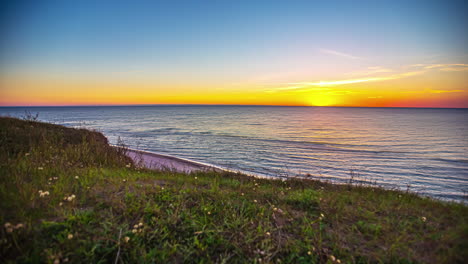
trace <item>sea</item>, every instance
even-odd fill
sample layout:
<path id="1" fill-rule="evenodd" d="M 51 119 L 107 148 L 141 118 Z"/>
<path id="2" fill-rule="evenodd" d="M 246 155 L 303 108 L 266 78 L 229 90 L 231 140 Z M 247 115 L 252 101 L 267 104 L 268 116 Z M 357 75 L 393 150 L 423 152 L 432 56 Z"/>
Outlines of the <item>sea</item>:
<path id="1" fill-rule="evenodd" d="M 38 114 L 38 120 L 72 127 L 87 128 L 102 132 L 112 145 L 121 142 L 131 148 L 179 157 L 257 176 L 278 178 L 291 177 L 306 177 L 340 184 L 349 183 L 379 186 L 390 189 L 406 190 L 439 199 L 466 203 L 468 194 L 468 109 L 390 108 L 311 107 L 260 106 L 156 105 L 146 106 L 95 106 L 51 107 L 0 107 L 0 115 L 24 118 L 30 114 Z"/>

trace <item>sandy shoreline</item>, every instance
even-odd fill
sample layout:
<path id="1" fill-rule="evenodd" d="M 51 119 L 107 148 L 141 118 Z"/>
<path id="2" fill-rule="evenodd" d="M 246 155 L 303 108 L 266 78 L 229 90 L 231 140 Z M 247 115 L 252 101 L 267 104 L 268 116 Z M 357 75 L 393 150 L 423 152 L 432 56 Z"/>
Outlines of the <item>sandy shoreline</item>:
<path id="1" fill-rule="evenodd" d="M 146 168 L 156 170 L 166 170 L 180 172 L 184 173 L 188 173 L 200 171 L 215 171 L 219 172 L 227 170 L 207 164 L 206 164 L 172 156 L 145 151 L 133 149 L 127 149 L 126 154 L 128 156 L 133 160 L 136 165 L 143 166 Z"/>

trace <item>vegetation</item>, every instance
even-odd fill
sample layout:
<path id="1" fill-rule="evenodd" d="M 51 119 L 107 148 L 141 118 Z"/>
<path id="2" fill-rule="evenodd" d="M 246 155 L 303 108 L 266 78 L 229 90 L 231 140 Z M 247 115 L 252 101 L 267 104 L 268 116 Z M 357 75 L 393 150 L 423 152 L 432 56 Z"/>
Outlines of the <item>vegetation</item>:
<path id="1" fill-rule="evenodd" d="M 291 179 L 286 181 L 258 179 L 238 174 L 209 172 L 190 174 L 182 174 L 169 171 L 150 171 L 136 167 L 120 150 L 110 147 L 101 133 L 12 118 L 0 118 L 0 263 L 261 263 L 461 263 L 468 258 L 468 210 L 466 205 L 433 200 L 408 193 L 361 186 L 327 184 L 319 181 Z"/>

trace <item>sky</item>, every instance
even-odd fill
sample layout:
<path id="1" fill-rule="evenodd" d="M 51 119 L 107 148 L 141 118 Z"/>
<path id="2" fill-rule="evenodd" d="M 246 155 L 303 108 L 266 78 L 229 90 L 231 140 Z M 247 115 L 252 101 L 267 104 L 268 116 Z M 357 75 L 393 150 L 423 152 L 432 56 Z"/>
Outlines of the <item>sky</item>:
<path id="1" fill-rule="evenodd" d="M 241 1 L 186 1 L 172 0 L 168 1 L 46 0 L 31 1 L 15 0 L 0 2 L 0 106 L 75 105 L 166 104 L 242 104 L 265 105 L 398 107 L 468 107 L 468 1 L 397 1 L 293 1 Z"/>

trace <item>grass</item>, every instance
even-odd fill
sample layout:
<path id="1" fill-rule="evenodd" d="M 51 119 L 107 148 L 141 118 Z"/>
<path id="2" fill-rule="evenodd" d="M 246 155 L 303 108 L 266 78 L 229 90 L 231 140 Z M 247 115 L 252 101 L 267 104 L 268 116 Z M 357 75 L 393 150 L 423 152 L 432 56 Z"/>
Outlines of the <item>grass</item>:
<path id="1" fill-rule="evenodd" d="M 166 171 L 150 171 L 138 168 L 120 151 L 109 146 L 105 137 L 97 132 L 5 117 L 0 119 L 0 255 L 0 263 L 295 263 L 462 263 L 468 259 L 468 210 L 466 205 L 441 201 L 420 197 L 415 194 L 362 186 L 336 185 L 310 180 L 291 179 L 286 181 L 259 179 L 232 173 L 205 173 L 183 174 Z"/>

